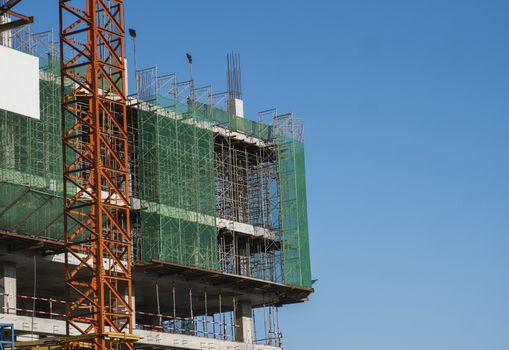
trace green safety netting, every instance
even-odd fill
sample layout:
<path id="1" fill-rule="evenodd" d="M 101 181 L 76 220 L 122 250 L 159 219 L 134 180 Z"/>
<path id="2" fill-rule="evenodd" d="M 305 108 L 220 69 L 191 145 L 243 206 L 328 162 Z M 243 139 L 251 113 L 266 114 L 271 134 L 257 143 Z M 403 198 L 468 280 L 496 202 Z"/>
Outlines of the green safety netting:
<path id="1" fill-rule="evenodd" d="M 45 62 L 49 65 L 41 70 L 40 89 L 41 116 L 40 121 L 0 109 L 0 229 L 59 239 L 63 237 L 63 196 L 61 129 L 60 110 L 60 90 L 59 79 L 56 68 L 50 60 Z"/>
<path id="2" fill-rule="evenodd" d="M 138 111 L 138 146 L 140 183 L 139 187 L 141 236 L 142 242 L 142 259 L 147 260 L 154 259 L 213 269 L 218 269 L 218 259 L 217 234 L 215 216 L 215 197 L 213 132 L 210 123 L 199 119 L 189 113 L 178 114 L 162 109 L 156 109 L 142 106 Z"/>
<path id="3" fill-rule="evenodd" d="M 227 111 L 198 102 L 190 103 L 175 102 L 174 100 L 163 97 L 155 97 L 151 102 L 163 108 L 171 109 L 178 113 L 191 115 L 196 119 L 206 120 L 230 130 L 239 132 L 245 135 L 261 139 L 267 142 L 270 142 L 274 140 L 274 130 L 273 126 L 265 123 L 255 121 L 237 116 Z"/>
<path id="4" fill-rule="evenodd" d="M 304 144 L 294 139 L 280 136 L 275 139 L 273 126 L 237 117 L 223 110 L 197 103 L 189 104 L 172 102 L 161 98 L 155 103 L 141 103 L 137 110 L 138 128 L 136 138 L 136 146 L 138 154 L 139 190 L 138 206 L 140 210 L 140 231 L 142 242 L 142 260 L 154 259 L 219 270 L 216 218 L 216 204 L 214 158 L 214 124 L 269 142 L 277 141 L 279 162 L 284 283 L 292 285 L 311 287 L 305 177 Z M 41 119 L 37 120 L 0 110 L 0 229 L 58 239 L 63 237 L 63 203 L 62 156 L 59 77 L 55 66 L 50 65 L 41 71 Z"/>
<path id="5" fill-rule="evenodd" d="M 283 260 L 284 284 L 301 286 L 311 288 L 311 276 L 307 214 L 306 184 L 305 177 L 304 143 L 289 137 L 278 136 L 278 154 L 280 181 L 281 211 L 281 217 L 283 244 Z"/>

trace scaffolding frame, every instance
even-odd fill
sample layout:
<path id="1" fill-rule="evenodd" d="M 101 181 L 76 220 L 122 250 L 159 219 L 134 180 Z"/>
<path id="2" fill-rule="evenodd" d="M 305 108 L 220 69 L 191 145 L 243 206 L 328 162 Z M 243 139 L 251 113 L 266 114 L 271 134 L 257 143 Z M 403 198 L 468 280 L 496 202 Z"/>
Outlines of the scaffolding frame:
<path id="1" fill-rule="evenodd" d="M 181 115 L 172 110 L 141 101 L 137 113 L 137 150 L 140 163 L 138 168 L 140 209 L 139 215 L 141 234 L 141 260 L 155 259 L 174 262 L 192 266 L 200 266 L 217 270 L 217 246 L 214 197 L 212 128 L 210 123 L 194 118 L 192 111 Z"/>
<path id="2" fill-rule="evenodd" d="M 279 187 L 280 191 L 281 215 L 281 223 L 283 234 L 283 272 L 285 284 L 301 286 L 311 288 L 311 271 L 309 255 L 309 240 L 307 214 L 307 199 L 306 190 L 304 144 L 304 128 L 302 119 L 295 118 L 291 112 L 274 116 L 274 129 L 278 152 L 278 158 L 280 177 Z"/>
<path id="3" fill-rule="evenodd" d="M 281 245 L 281 235 L 279 215 L 278 171 L 277 150 L 274 143 L 262 144 L 255 146 L 241 142 L 236 138 L 231 129 L 223 128 L 224 132 L 215 136 L 216 216 L 227 223 L 219 229 L 219 257 L 221 271 L 254 277 L 278 282 L 282 282 L 281 268 L 282 264 L 280 251 Z M 234 223 L 245 223 L 262 233 L 258 235 L 243 234 L 236 231 Z"/>
<path id="4" fill-rule="evenodd" d="M 143 161 L 138 168 L 140 188 L 146 188 L 145 193 L 140 193 L 140 228 L 146 233 L 141 235 L 142 249 L 141 259 L 160 258 L 162 237 L 155 237 L 149 232 L 164 232 L 164 225 L 159 221 L 165 208 L 161 206 L 161 198 L 168 197 L 168 193 L 157 192 L 161 186 L 163 174 L 172 172 L 171 165 L 176 169 L 183 168 L 175 159 L 163 159 L 175 152 L 166 148 L 164 143 L 173 144 L 173 150 L 178 149 L 181 137 L 178 132 L 166 130 L 173 134 L 174 140 L 161 135 L 162 130 L 170 128 L 177 130 L 182 120 L 203 129 L 212 129 L 213 133 L 201 134 L 204 138 L 195 142 L 209 144 L 213 141 L 213 150 L 207 150 L 203 163 L 214 162 L 215 210 L 204 213 L 194 208 L 186 208 L 188 216 L 197 213 L 204 214 L 215 222 L 219 222 L 217 229 L 217 242 L 210 244 L 217 255 L 213 260 L 219 259 L 213 265 L 221 271 L 283 282 L 282 269 L 280 210 L 279 206 L 277 149 L 271 126 L 262 121 L 263 112 L 258 122 L 243 119 L 214 106 L 218 104 L 227 105 L 228 93 L 214 93 L 210 85 L 197 88 L 189 81 L 178 81 L 175 74 L 159 75 L 157 66 L 137 71 L 138 108 L 137 125 L 138 158 Z M 250 225 L 263 235 L 252 236 L 240 233 L 233 227 L 235 222 Z M 180 239 L 174 246 L 179 247 L 171 255 L 170 261 L 190 263 L 177 256 L 184 250 Z M 262 139 L 248 142 L 239 141 L 239 135 L 254 137 L 266 136 Z M 173 199 L 166 206 L 182 209 L 177 200 Z M 173 225 L 172 231 L 182 233 L 182 224 Z M 196 189 L 189 188 L 186 195 L 196 197 Z M 200 193 L 200 196 L 210 197 L 210 193 Z M 172 181 L 179 184 L 178 174 Z M 142 130 L 150 130 L 148 135 Z M 166 164 L 163 170 L 160 164 Z"/>
<path id="5" fill-rule="evenodd" d="M 139 96 L 132 96 L 128 110 L 129 168 L 133 261 L 157 259 L 203 267 L 285 283 L 310 287 L 310 277 L 300 278 L 301 274 L 310 276 L 309 269 L 300 263 L 308 258 L 307 223 L 303 209 L 305 202 L 303 147 L 304 131 L 302 121 L 289 114 L 279 114 L 275 108 L 259 112 L 257 122 L 238 117 L 226 112 L 228 93 L 214 93 L 211 86 L 195 89 L 195 100 L 191 101 L 188 81 L 179 82 L 175 74 L 159 74 L 156 66 L 138 72 Z M 3 135 L 0 156 L 0 181 L 18 176 L 10 181 L 17 185 L 36 181 L 34 190 L 44 189 L 40 179 L 32 174 L 49 174 L 53 171 L 49 167 L 59 168 L 59 137 L 57 84 L 44 83 L 56 76 L 46 69 L 41 71 L 41 91 L 42 119 L 36 122 L 25 118 L 26 131 L 7 125 L 15 120 L 0 119 Z M 43 191 L 54 198 L 30 217 L 29 222 L 36 222 L 46 208 L 61 203 L 62 185 L 59 171 L 44 181 L 55 191 Z M 27 224 L 20 226 L 17 231 L 54 238 L 61 238 L 62 219 L 57 212 L 50 214 L 49 228 L 41 230 L 29 229 Z M 14 165 L 7 165 L 25 157 L 34 161 L 34 165 L 22 165 L 27 171 L 42 159 L 46 159 L 40 170 L 14 173 Z M 173 238 L 179 243 L 172 253 L 162 254 L 164 236 L 170 231 L 182 236 Z M 4 218 L 11 211 L 19 218 L 27 217 L 31 213 L 18 213 L 19 204 L 2 214 L 2 209 L 9 205 L 0 203 L 0 223 L 8 223 Z M 187 228 L 193 232 L 188 243 L 191 247 L 198 241 L 201 248 L 188 249 L 184 255 L 182 234 Z M 250 224 L 258 235 L 249 235 L 239 231 L 235 223 Z M 48 156 L 33 156 L 40 150 L 47 150 Z M 37 196 L 34 205 L 42 204 L 43 196 Z M 18 154 L 11 152 L 14 137 Z M 13 228 L 18 221 L 11 220 L 7 227 Z M 20 189 L 9 197 L 14 198 L 24 191 Z M 44 134 L 33 136 L 37 130 L 44 130 Z M 196 184 L 201 184 L 202 191 L 195 188 Z M 292 209 L 298 210 L 298 214 L 292 216 Z M 41 127 L 40 123 L 49 123 L 47 127 Z M 202 234 L 206 236 L 206 240 L 198 239 Z M 199 163 L 207 164 L 204 171 Z M 23 196 L 20 204 L 27 202 Z M 196 199 L 202 197 L 202 205 Z M 53 68 L 58 65 L 51 61 Z"/>
<path id="6" fill-rule="evenodd" d="M 63 239 L 63 192 L 62 167 L 59 68 L 57 60 L 54 55 L 57 51 L 53 31 L 33 33 L 30 25 L 10 30 L 3 35 L 8 34 L 8 43 L 16 49 L 40 58 L 40 87 L 41 119 L 39 120 L 15 114 L 4 110 L 0 110 L 0 189 L 2 193 L 0 200 L 0 226 L 13 232 L 18 232 L 58 239 Z"/>

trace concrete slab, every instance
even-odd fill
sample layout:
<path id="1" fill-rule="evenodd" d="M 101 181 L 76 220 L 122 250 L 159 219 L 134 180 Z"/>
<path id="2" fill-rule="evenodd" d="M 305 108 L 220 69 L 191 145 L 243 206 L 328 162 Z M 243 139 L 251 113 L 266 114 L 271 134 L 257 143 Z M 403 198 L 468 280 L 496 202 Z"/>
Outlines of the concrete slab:
<path id="1" fill-rule="evenodd" d="M 242 343 L 223 340 L 176 334 L 167 333 L 142 330 L 135 330 L 134 333 L 143 337 L 137 344 L 141 347 L 147 346 L 165 348 L 193 350 L 279 350 L 282 348 L 271 346 Z M 20 331 L 44 335 L 64 336 L 66 327 L 64 320 L 55 320 L 26 316 L 22 316 L 10 314 L 0 314 L 0 322 L 5 323 L 13 323 L 16 331 Z M 70 332 L 74 335 L 77 332 Z"/>

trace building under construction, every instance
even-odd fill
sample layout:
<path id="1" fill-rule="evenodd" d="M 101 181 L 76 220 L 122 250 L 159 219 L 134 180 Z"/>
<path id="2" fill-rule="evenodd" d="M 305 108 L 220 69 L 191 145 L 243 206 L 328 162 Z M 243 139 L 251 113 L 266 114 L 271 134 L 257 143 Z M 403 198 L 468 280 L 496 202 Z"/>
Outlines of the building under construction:
<path id="1" fill-rule="evenodd" d="M 281 326 L 277 317 L 282 306 L 306 301 L 312 292 L 307 217 L 303 123 L 291 114 L 270 109 L 253 116 L 244 116 L 239 55 L 229 54 L 227 58 L 227 92 L 215 92 L 211 86 L 198 86 L 192 76 L 180 79 L 155 67 L 136 71 L 136 83 L 129 96 L 125 91 L 126 142 L 110 146 L 126 157 L 125 188 L 112 195 L 112 190 L 103 185 L 99 191 L 116 211 L 105 212 L 103 230 L 128 232 L 123 255 L 105 246 L 100 261 L 106 271 L 125 270 L 126 279 L 118 278 L 108 297 L 118 330 L 127 314 L 126 325 L 132 324 L 132 334 L 139 336 L 133 348 L 168 349 L 275 349 L 283 347 Z M 0 36 L 0 72 L 23 70 L 14 81 L 0 75 L 0 90 L 13 94 L 21 87 L 23 99 L 13 106 L 0 98 L 0 324 L 12 324 L 16 341 L 28 341 L 32 344 L 57 344 L 62 337 L 85 334 L 75 325 L 88 320 L 85 311 L 97 307 L 78 282 L 71 286 L 69 271 L 80 274 L 79 268 L 95 268 L 84 256 L 94 237 L 93 229 L 84 240 L 74 241 L 75 251 L 70 250 L 70 232 L 84 232 L 82 217 L 91 218 L 86 205 L 94 201 L 94 195 L 82 179 L 88 178 L 86 145 L 91 144 L 87 126 L 74 124 L 69 116 L 90 109 L 93 100 L 85 93 L 88 87 L 77 78 L 87 76 L 85 64 L 77 64 L 65 70 L 75 60 L 64 55 L 53 31 L 34 33 L 28 22 L 2 30 Z M 28 66 L 19 64 L 24 58 L 36 62 L 37 96 L 28 102 L 30 77 L 22 77 Z M 14 13 L 7 11 L 6 0 L 0 2 L 0 25 L 14 23 Z M 118 155 L 108 162 L 104 152 L 100 153 L 104 168 L 113 167 Z M 118 190 L 118 184 L 112 170 L 103 176 Z M 116 87 L 98 88 L 103 97 Z M 126 300 L 126 313 L 115 299 Z M 34 104 L 38 107 L 36 112 L 21 110 Z M 110 144 L 119 135 L 112 133 L 107 136 Z M 125 113 L 115 104 L 112 114 Z M 125 215 L 120 208 L 122 202 L 128 205 Z M 71 208 L 69 204 L 79 196 L 81 200 Z M 109 100 L 117 104 L 118 96 Z M 116 326 L 106 324 L 112 331 Z"/>

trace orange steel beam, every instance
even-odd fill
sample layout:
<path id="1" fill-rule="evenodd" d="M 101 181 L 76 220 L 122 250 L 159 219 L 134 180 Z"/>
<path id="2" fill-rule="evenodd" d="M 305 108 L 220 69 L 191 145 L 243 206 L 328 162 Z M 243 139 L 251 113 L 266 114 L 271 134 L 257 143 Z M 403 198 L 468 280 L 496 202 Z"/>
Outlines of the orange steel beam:
<path id="1" fill-rule="evenodd" d="M 132 291 L 127 122 L 126 118 L 126 84 L 123 0 L 59 0 L 60 30 L 62 116 L 64 172 L 65 275 L 67 298 L 66 314 L 67 334 L 74 330 L 83 335 L 95 335 L 92 346 L 97 349 L 118 348 L 118 341 L 114 345 L 100 335 L 108 332 L 132 334 Z M 126 336 L 120 347 L 127 349 L 134 349 L 132 337 Z M 75 348 L 82 347 L 81 343 L 75 342 Z"/>
<path id="2" fill-rule="evenodd" d="M 26 16 L 20 13 L 14 11 L 11 9 L 21 2 L 21 0 L 8 0 L 0 6 L 0 16 L 6 15 L 10 16 L 10 21 L 2 24 L 0 24 L 0 33 L 6 31 L 28 24 L 33 23 L 34 19 L 32 16 Z"/>

